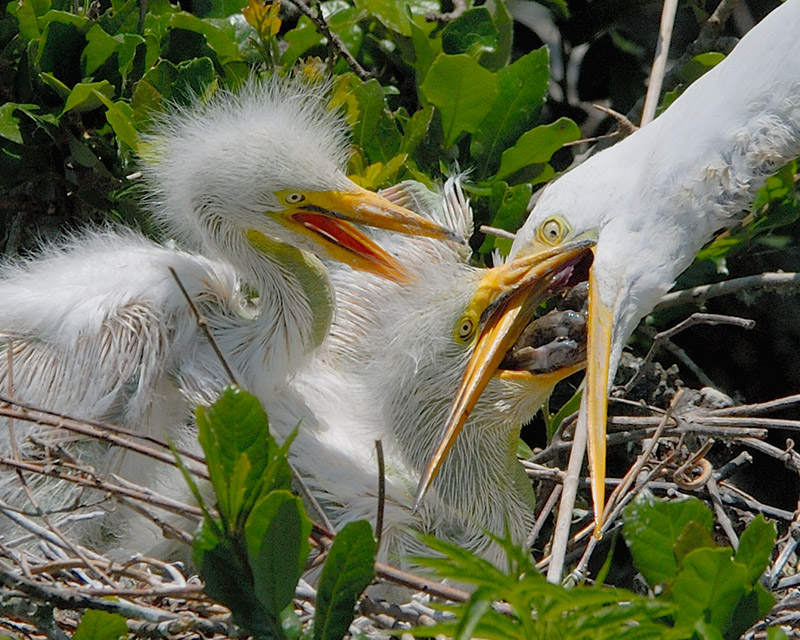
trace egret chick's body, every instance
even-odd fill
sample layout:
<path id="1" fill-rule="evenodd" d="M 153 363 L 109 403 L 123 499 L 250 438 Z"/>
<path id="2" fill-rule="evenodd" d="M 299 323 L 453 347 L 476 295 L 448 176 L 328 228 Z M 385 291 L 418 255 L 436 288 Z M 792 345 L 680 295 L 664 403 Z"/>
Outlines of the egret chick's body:
<path id="1" fill-rule="evenodd" d="M 151 213 L 187 251 L 149 241 L 133 232 L 113 230 L 91 232 L 45 250 L 40 257 L 5 266 L 0 273 L 2 351 L 11 346 L 11 358 L 0 352 L 0 377 L 4 391 L 30 403 L 83 418 L 114 420 L 138 431 L 196 446 L 187 423 L 195 403 L 211 401 L 230 377 L 211 348 L 169 270 L 170 266 L 199 308 L 237 381 L 267 403 L 270 396 L 324 339 L 333 314 L 333 294 L 321 257 L 403 282 L 411 275 L 352 223 L 379 226 L 387 230 L 453 239 L 454 234 L 354 184 L 344 174 L 348 154 L 346 125 L 327 105 L 325 85 L 280 79 L 250 80 L 239 93 L 223 92 L 167 114 L 147 140 L 143 170 Z M 101 473 L 123 469 L 116 453 L 97 443 L 78 442 L 62 431 L 17 424 L 16 437 L 25 455 L 51 456 L 57 445 Z M 39 479 L 42 509 L 59 509 L 76 500 L 82 491 L 74 485 Z M 21 507 L 23 490 L 12 472 L 2 480 L 5 500 Z M 130 480 L 150 479 L 150 465 L 144 458 L 130 461 Z M 12 446 L 5 430 L 0 447 L 7 456 Z"/>
<path id="2" fill-rule="evenodd" d="M 583 367 L 581 353 L 568 365 L 549 372 L 499 371 L 496 366 L 487 377 L 485 391 L 471 408 L 469 417 L 438 468 L 428 497 L 415 507 L 415 490 L 430 456 L 436 448 L 454 396 L 469 367 L 486 326 L 496 321 L 505 298 L 525 289 L 533 297 L 546 295 L 557 273 L 588 254 L 588 244 L 578 247 L 567 257 L 530 264 L 483 269 L 469 266 L 464 248 L 400 236 L 381 239 L 405 263 L 417 265 L 417 278 L 403 284 L 336 268 L 331 273 L 337 293 L 337 310 L 330 337 L 309 366 L 295 375 L 292 385 L 307 413 L 273 411 L 270 424 L 284 437 L 303 419 L 289 452 L 293 463 L 337 527 L 362 517 L 375 522 L 378 506 L 378 476 L 374 440 L 382 439 L 386 462 L 386 497 L 380 557 L 407 564 L 411 555 L 431 553 L 409 530 L 431 534 L 455 542 L 502 566 L 505 554 L 485 533 L 504 536 L 507 530 L 515 542 L 523 543 L 533 520 L 534 491 L 516 457 L 520 427 L 533 416 L 558 380 Z M 438 221 L 466 235 L 472 227 L 471 211 L 449 182 L 445 209 L 417 186 L 405 184 L 391 190 L 388 196 L 407 207 L 435 212 Z"/>
<path id="3" fill-rule="evenodd" d="M 606 397 L 626 341 L 642 317 L 648 313 L 715 233 L 736 223 L 766 179 L 788 161 L 800 155 L 800 45 L 800 0 L 788 0 L 748 33 L 728 57 L 691 86 L 656 119 L 616 145 L 591 158 L 546 187 L 512 245 L 511 256 L 549 249 L 589 231 L 598 236 L 590 282 L 587 382 L 579 422 L 588 426 L 589 450 L 598 533 L 601 524 L 604 500 Z"/>

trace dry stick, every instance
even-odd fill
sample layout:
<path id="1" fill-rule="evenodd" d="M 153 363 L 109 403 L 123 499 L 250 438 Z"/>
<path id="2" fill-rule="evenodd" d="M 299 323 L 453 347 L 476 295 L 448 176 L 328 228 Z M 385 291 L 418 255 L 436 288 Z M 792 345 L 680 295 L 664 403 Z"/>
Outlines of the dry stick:
<path id="1" fill-rule="evenodd" d="M 226 359 L 209 329 L 207 321 L 204 316 L 200 313 L 197 307 L 181 281 L 174 268 L 170 266 L 168 269 L 190 308 L 194 316 L 198 326 L 204 334 L 224 369 L 231 382 L 239 386 L 236 378 Z"/>
<path id="2" fill-rule="evenodd" d="M 744 329 L 752 329 L 755 325 L 755 321 L 738 317 L 725 315 L 701 313 L 694 313 L 688 318 L 669 329 L 658 333 L 654 336 L 652 345 L 633 377 L 623 386 L 623 392 L 628 395 L 644 373 L 645 366 L 651 362 L 659 348 L 669 342 L 672 337 L 694 325 L 700 324 L 717 325 L 726 324 L 740 327 Z"/>
<path id="3" fill-rule="evenodd" d="M 544 506 L 538 516 L 526 540 L 526 548 L 530 549 L 536 541 L 545 523 L 556 503 L 562 490 L 562 484 L 556 484 L 553 488 Z"/>
<path id="4" fill-rule="evenodd" d="M 502 229 L 486 225 L 482 225 L 479 227 L 479 231 L 484 234 L 493 236 L 513 241 L 516 237 L 516 234 Z"/>
<path id="5" fill-rule="evenodd" d="M 385 473 L 384 454 L 381 440 L 377 439 L 375 442 L 378 466 L 378 501 L 375 530 L 376 544 L 376 555 L 380 548 L 383 527 L 385 500 Z"/>
<path id="6" fill-rule="evenodd" d="M 111 585 L 111 580 L 105 573 L 91 564 L 85 554 L 52 522 L 47 514 L 42 510 L 21 469 L 16 467 L 15 471 L 21 486 L 29 502 L 50 531 L 73 553 L 80 558 L 91 573 L 102 582 Z M 9 417 L 7 422 L 9 441 L 14 460 L 21 461 L 21 457 L 17 445 L 13 423 L 13 418 Z M 13 396 L 14 392 L 13 381 L 13 342 L 10 338 L 7 350 L 8 366 L 8 384 L 9 396 Z"/>
<path id="7" fill-rule="evenodd" d="M 316 28 L 328 41 L 330 47 L 341 56 L 359 77 L 360 79 L 365 81 L 371 78 L 372 74 L 364 69 L 348 50 L 339 36 L 331 30 L 322 16 L 320 11 L 315 11 L 303 0 L 291 0 L 300 10 L 304 14 L 312 21 Z"/>
<path id="8" fill-rule="evenodd" d="M 48 410 L 22 400 L 0 394 L 0 403 L 14 406 L 41 414 L 39 418 L 22 413 L 15 418 L 48 426 L 63 427 L 69 429 L 69 427 L 54 420 L 59 419 L 73 423 L 94 427 L 99 430 L 99 434 L 91 436 L 98 439 L 105 439 L 104 432 L 110 432 L 150 443 L 166 451 L 170 450 L 170 446 L 162 440 L 109 422 L 84 418 L 78 418 L 69 414 Z M 205 459 L 201 456 L 183 449 L 175 449 L 182 457 L 189 458 L 205 465 Z M 116 446 L 127 448 L 126 441 L 112 443 Z M 48 420 L 44 422 L 42 416 L 47 416 Z"/>
<path id="9" fill-rule="evenodd" d="M 708 411 L 708 415 L 729 416 L 743 415 L 748 416 L 761 414 L 793 407 L 800 403 L 800 394 L 794 394 L 792 395 L 760 403 L 740 405 L 712 410 Z"/>
<path id="10" fill-rule="evenodd" d="M 712 474 L 706 485 L 718 520 L 722 528 L 729 540 L 734 551 L 738 550 L 739 540 L 732 523 L 723 506 L 718 485 Z"/>
<path id="11" fill-rule="evenodd" d="M 710 299 L 724 295 L 736 294 L 747 291 L 769 291 L 787 289 L 800 289 L 800 273 L 766 272 L 758 275 L 743 277 L 712 284 L 704 285 L 684 290 L 669 293 L 663 296 L 653 311 L 659 311 L 688 303 L 700 305 Z"/>
<path id="12" fill-rule="evenodd" d="M 163 453 L 146 446 L 138 444 L 113 433 L 109 433 L 92 426 L 88 423 L 68 418 L 52 418 L 46 414 L 39 416 L 33 416 L 26 411 L 18 411 L 10 408 L 0 407 L 0 416 L 11 417 L 34 422 L 40 425 L 63 429 L 133 451 L 140 454 L 174 466 L 175 462 L 171 453 Z M 193 473 L 205 479 L 209 477 L 206 469 L 193 464 L 190 469 Z M 198 456 L 191 456 L 194 460 Z"/>
<path id="13" fill-rule="evenodd" d="M 650 71 L 650 79 L 647 85 L 647 90 L 642 111 L 642 127 L 649 123 L 655 116 L 662 85 L 664 81 L 664 71 L 667 67 L 667 59 L 669 55 L 669 45 L 672 38 L 672 28 L 675 23 L 675 13 L 678 8 L 678 0 L 664 0 L 664 7 L 661 13 L 661 24 L 658 30 L 658 40 L 656 44 L 656 55 L 653 61 L 653 67 Z"/>
<path id="14" fill-rule="evenodd" d="M 563 483 L 563 488 L 553 538 L 551 553 L 551 560 L 547 574 L 547 581 L 555 585 L 561 582 L 569 537 L 572 517 L 587 440 L 587 427 L 584 406 L 587 396 L 584 394 L 578 419 L 574 434 L 567 471 Z"/>

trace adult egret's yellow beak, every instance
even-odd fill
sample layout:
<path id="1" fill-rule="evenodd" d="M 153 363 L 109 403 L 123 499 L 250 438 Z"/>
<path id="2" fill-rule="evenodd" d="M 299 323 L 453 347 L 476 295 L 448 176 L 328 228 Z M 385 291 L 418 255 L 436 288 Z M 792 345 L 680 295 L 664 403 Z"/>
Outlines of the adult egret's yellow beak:
<path id="1" fill-rule="evenodd" d="M 511 262 L 489 270 L 482 279 L 469 306 L 480 311 L 480 319 L 474 349 L 469 359 L 447 419 L 437 440 L 438 444 L 422 473 L 413 508 L 418 508 L 424 496 L 440 469 L 486 385 L 496 372 L 505 355 L 531 320 L 539 304 L 573 282 L 574 273 L 579 264 L 582 274 L 591 262 L 593 240 L 578 240 L 552 249 L 519 257 Z M 543 382 L 554 384 L 557 380 L 550 371 Z M 562 373 L 564 378 L 578 368 L 572 367 Z"/>
<path id="2" fill-rule="evenodd" d="M 585 415 L 588 441 L 588 454 L 595 521 L 594 536 L 599 539 L 602 534 L 605 504 L 606 444 L 606 430 L 610 358 L 614 321 L 613 310 L 601 301 L 593 269 L 589 277 L 589 301 L 587 319 L 587 360 L 583 404 L 580 412 Z"/>
<path id="3" fill-rule="evenodd" d="M 281 193 L 287 208 L 283 215 L 284 223 L 294 230 L 311 238 L 322 246 L 329 256 L 356 269 L 372 272 L 388 279 L 400 282 L 408 282 L 409 276 L 404 267 L 375 242 L 353 225 L 359 224 L 407 234 L 449 240 L 461 243 L 467 242 L 461 236 L 428 219 L 395 204 L 375 193 L 354 185 L 352 190 Z"/>

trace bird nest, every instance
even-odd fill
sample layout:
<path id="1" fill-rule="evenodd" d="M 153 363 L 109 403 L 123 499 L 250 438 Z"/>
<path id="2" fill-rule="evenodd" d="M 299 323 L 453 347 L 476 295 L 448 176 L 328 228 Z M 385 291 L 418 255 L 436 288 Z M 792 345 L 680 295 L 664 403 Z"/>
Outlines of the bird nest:
<path id="1" fill-rule="evenodd" d="M 800 629 L 799 559 L 795 549 L 800 541 L 800 511 L 792 511 L 749 486 L 745 472 L 759 456 L 759 470 L 770 463 L 796 476 L 800 471 L 800 455 L 789 438 L 779 447 L 774 435 L 800 427 L 799 421 L 771 417 L 800 403 L 800 395 L 754 405 L 737 405 L 721 393 L 708 388 L 686 389 L 675 368 L 665 369 L 648 358 L 624 360 L 609 420 L 609 443 L 612 492 L 604 541 L 593 539 L 590 508 L 577 509 L 578 531 L 569 542 L 568 565 L 575 567 L 570 579 L 583 580 L 589 573 L 593 556 L 605 556 L 624 507 L 643 491 L 670 498 L 697 496 L 714 508 L 716 535 L 734 548 L 744 527 L 760 512 L 778 525 L 778 541 L 763 582 L 778 600 L 768 619 L 749 631 L 747 637 L 763 637 L 767 624 Z M 152 557 L 111 558 L 77 542 L 69 531 L 38 507 L 34 493 L 24 488 L 38 476 L 57 478 L 86 487 L 97 499 L 94 505 L 99 515 L 120 505 L 138 512 L 166 537 L 190 548 L 194 524 L 203 516 L 196 506 L 160 496 L 152 490 L 81 465 L 56 450 L 35 459 L 23 459 L 17 454 L 0 460 L 3 465 L 17 471 L 12 480 L 20 485 L 26 504 L 0 503 L 1 516 L 13 519 L 24 533 L 17 539 L 0 540 L 0 628 L 21 637 L 69 638 L 88 609 L 118 613 L 126 620 L 130 636 L 151 638 L 242 637 L 227 609 L 204 596 L 202 582 L 179 563 L 168 563 Z M 538 492 L 537 519 L 528 539 L 541 570 L 547 570 L 553 531 L 553 513 L 558 503 L 575 419 L 564 418 L 550 445 L 522 463 Z M 58 414 L 3 397 L 0 415 L 11 425 L 24 421 L 70 432 L 173 464 L 173 455 L 165 443 L 143 438 L 117 427 Z M 385 635 L 390 629 L 433 623 L 442 616 L 419 600 L 401 603 L 384 602 L 364 595 L 354 626 L 369 636 Z M 380 580 L 413 588 L 444 599 L 457 600 L 468 597 L 462 590 L 380 564 L 377 571 Z M 313 618 L 315 589 L 301 580 L 294 604 L 302 621 Z M 318 533 L 314 537 L 316 554 L 324 553 L 330 540 Z M 182 454 L 201 476 L 203 464 L 188 452 Z M 176 527 L 164 513 L 179 515 L 188 526 Z M 588 501 L 588 481 L 582 480 L 582 493 Z M 655 344 L 667 343 L 670 335 L 658 337 Z"/>

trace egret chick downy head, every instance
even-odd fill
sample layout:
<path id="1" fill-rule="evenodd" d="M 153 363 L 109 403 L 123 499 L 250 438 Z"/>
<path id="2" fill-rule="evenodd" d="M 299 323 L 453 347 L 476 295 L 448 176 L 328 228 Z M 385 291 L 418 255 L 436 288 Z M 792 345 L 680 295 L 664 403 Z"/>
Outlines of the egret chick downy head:
<path id="1" fill-rule="evenodd" d="M 274 78 L 262 81 L 251 79 L 236 93 L 221 90 L 206 100 L 196 99 L 187 107 L 175 108 L 154 127 L 154 133 L 146 139 L 148 150 L 143 171 L 149 184 L 151 209 L 170 233 L 187 243 L 229 257 L 248 232 L 256 231 L 318 255 L 393 279 L 403 280 L 408 276 L 400 263 L 354 225 L 365 225 L 403 233 L 460 241 L 461 237 L 420 216 L 356 185 L 344 174 L 349 153 L 347 124 L 337 112 L 329 108 L 326 84 Z"/>

